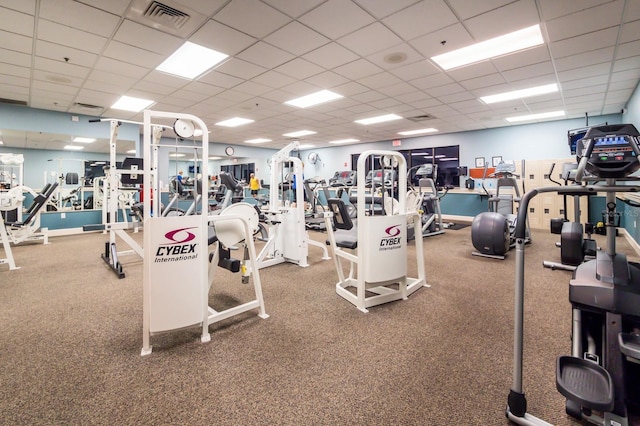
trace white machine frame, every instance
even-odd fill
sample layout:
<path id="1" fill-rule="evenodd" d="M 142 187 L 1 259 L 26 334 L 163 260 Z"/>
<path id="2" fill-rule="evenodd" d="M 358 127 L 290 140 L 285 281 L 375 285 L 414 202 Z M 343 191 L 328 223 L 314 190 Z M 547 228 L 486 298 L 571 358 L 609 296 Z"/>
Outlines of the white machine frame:
<path id="1" fill-rule="evenodd" d="M 422 234 L 417 231 L 415 238 L 417 278 L 407 277 L 408 262 L 407 251 L 407 223 L 413 222 L 414 229 L 420 229 L 421 221 L 419 212 L 407 210 L 407 171 L 406 162 L 402 154 L 394 151 L 386 151 L 370 150 L 360 154 L 357 165 L 357 254 L 338 247 L 331 220 L 331 213 L 325 215 L 326 226 L 339 280 L 336 285 L 336 293 L 364 312 L 368 312 L 367 308 L 388 302 L 406 299 L 421 287 L 430 287 L 426 282 Z M 397 198 L 385 193 L 386 188 L 382 188 L 382 196 L 389 198 L 383 202 L 384 207 L 382 215 L 369 215 L 367 208 L 367 197 L 373 197 L 376 187 L 366 188 L 365 170 L 368 157 L 379 156 L 387 162 L 386 168 L 398 168 L 396 185 L 392 184 L 390 190 L 397 190 Z M 345 276 L 341 259 L 349 262 L 349 275 Z M 397 283 L 397 290 L 388 286 Z M 373 292 L 373 296 L 367 296 L 365 292 Z M 349 286 L 355 288 L 355 293 L 349 290 Z"/>
<path id="2" fill-rule="evenodd" d="M 296 157 L 290 156 L 291 152 L 299 148 L 299 141 L 294 141 L 271 157 L 270 191 L 268 210 L 265 212 L 268 235 L 268 240 L 258 255 L 258 266 L 262 268 L 286 262 L 294 263 L 302 267 L 308 267 L 308 250 L 310 245 L 320 248 L 323 252 L 323 260 L 331 259 L 326 246 L 309 238 L 305 223 L 304 192 L 301 160 Z M 295 196 L 295 201 L 291 202 L 279 194 L 279 186 L 285 163 L 292 163 L 296 183 Z"/>
<path id="3" fill-rule="evenodd" d="M 265 310 L 252 235 L 247 219 L 241 215 L 210 215 L 205 207 L 189 215 L 163 217 L 160 213 L 160 184 L 157 164 L 160 144 L 152 137 L 151 119 L 177 119 L 191 121 L 196 129 L 202 129 L 201 158 L 208 158 L 209 145 L 208 128 L 200 118 L 187 114 L 144 110 L 143 146 L 145 203 L 144 208 L 143 326 L 143 344 L 141 355 L 148 355 L 153 351 L 150 342 L 151 335 L 201 325 L 201 342 L 211 341 L 208 325 L 253 309 L 258 309 L 258 317 L 267 318 Z M 225 222 L 242 223 L 242 237 L 247 246 L 250 264 L 245 274 L 253 274 L 255 300 L 218 312 L 209 306 L 209 291 L 215 274 L 210 273 L 211 264 L 208 251 L 208 237 L 209 223 Z M 208 161 L 203 161 L 200 169 L 203 177 L 209 176 Z M 203 192 L 207 190 L 204 184 Z"/>

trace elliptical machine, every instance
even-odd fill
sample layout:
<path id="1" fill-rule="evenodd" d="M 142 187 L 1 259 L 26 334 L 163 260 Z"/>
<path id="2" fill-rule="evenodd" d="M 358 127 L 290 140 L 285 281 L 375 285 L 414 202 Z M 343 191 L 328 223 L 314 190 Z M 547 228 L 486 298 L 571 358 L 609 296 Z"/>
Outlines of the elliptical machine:
<path id="1" fill-rule="evenodd" d="M 519 176 L 515 174 L 515 163 L 511 161 L 498 164 L 494 173 L 488 176 L 497 179 L 496 191 L 494 195 L 490 194 L 483 185 L 483 187 L 489 198 L 489 211 L 478 214 L 473 220 L 471 232 L 472 242 L 477 251 L 471 253 L 473 255 L 503 260 L 510 249 L 515 246 L 514 233 L 518 218 L 516 213 L 519 209 L 513 207 L 519 205 L 521 197 L 517 181 Z M 527 243 L 531 242 L 528 219 L 524 218 L 527 223 L 526 230 Z"/>
<path id="2" fill-rule="evenodd" d="M 628 426 L 630 409 L 640 410 L 637 405 L 640 400 L 640 264 L 627 261 L 625 255 L 615 252 L 616 220 L 616 192 L 639 192 L 640 186 L 620 185 L 618 181 L 639 181 L 630 175 L 640 169 L 640 134 L 632 124 L 591 127 L 578 145 L 577 155 L 579 162 L 576 181 L 589 181 L 589 185 L 577 187 L 549 187 L 534 189 L 523 196 L 516 229 L 516 259 L 514 333 L 514 359 L 513 380 L 505 415 L 513 422 L 525 425 L 548 425 L 550 424 L 528 413 L 523 387 L 524 285 L 524 221 L 530 199 L 540 193 L 551 192 L 586 195 L 598 192 L 606 193 L 606 250 L 597 252 L 596 258 L 578 265 L 570 282 L 569 297 L 572 306 L 572 355 L 559 357 L 556 364 L 556 382 L 558 391 L 567 398 L 566 412 L 573 417 L 593 424 L 609 426 Z M 603 181 L 607 183 L 595 185 L 595 181 Z M 594 177 L 585 177 L 587 172 Z"/>

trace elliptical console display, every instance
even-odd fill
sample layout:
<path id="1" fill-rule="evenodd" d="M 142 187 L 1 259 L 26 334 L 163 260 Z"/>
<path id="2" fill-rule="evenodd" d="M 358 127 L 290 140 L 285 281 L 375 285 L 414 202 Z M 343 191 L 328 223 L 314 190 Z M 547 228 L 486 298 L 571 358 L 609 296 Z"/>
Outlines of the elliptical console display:
<path id="1" fill-rule="evenodd" d="M 578 142 L 577 157 L 579 162 L 586 156 L 586 171 L 600 178 L 621 178 L 626 177 L 640 168 L 639 156 L 640 150 L 638 139 L 640 135 L 634 126 L 629 124 L 594 127 L 588 130 L 584 138 Z"/>

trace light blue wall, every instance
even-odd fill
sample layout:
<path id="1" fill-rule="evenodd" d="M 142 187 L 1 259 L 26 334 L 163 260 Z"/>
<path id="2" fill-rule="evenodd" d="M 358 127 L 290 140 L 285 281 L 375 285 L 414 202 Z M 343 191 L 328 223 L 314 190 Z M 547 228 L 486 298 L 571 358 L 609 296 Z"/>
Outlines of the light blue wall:
<path id="1" fill-rule="evenodd" d="M 310 149 L 300 154 L 304 162 L 310 152 L 318 152 L 320 159 L 315 165 L 305 164 L 305 176 L 319 176 L 325 179 L 332 178 L 334 171 L 351 169 L 351 155 L 371 149 L 400 150 L 456 145 L 460 146 L 460 166 L 475 167 L 475 158 L 483 157 L 490 162 L 492 156 L 501 156 L 505 159 L 516 160 L 536 160 L 568 157 L 570 153 L 567 142 L 567 131 L 585 126 L 585 119 L 572 119 L 481 130 L 439 135 L 434 135 L 403 139 L 400 147 L 392 147 L 392 141 L 352 145 L 323 149 Z M 589 125 L 605 123 L 613 124 L 622 123 L 622 113 L 589 118 Z"/>

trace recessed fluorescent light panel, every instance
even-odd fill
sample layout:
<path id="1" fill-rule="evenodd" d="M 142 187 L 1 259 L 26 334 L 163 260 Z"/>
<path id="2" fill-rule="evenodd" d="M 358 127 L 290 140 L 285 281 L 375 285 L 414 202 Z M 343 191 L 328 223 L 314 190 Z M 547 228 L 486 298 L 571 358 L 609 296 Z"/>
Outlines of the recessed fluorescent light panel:
<path id="1" fill-rule="evenodd" d="M 561 117 L 565 115 L 565 111 L 556 111 L 552 112 L 542 113 L 520 116 L 510 117 L 505 118 L 509 122 L 514 122 L 529 121 L 557 117 Z"/>
<path id="2" fill-rule="evenodd" d="M 229 56 L 225 54 L 188 41 L 157 67 L 156 70 L 189 79 L 194 79 L 221 62 Z"/>
<path id="3" fill-rule="evenodd" d="M 252 144 L 257 144 L 269 142 L 273 141 L 271 139 L 261 138 L 255 138 L 257 139 L 252 139 L 244 141 L 245 143 Z"/>
<path id="4" fill-rule="evenodd" d="M 219 160 L 223 158 L 219 156 L 218 156 L 211 156 L 210 155 L 209 160 Z"/>
<path id="5" fill-rule="evenodd" d="M 540 86 L 497 94 L 481 97 L 480 100 L 486 104 L 490 104 L 500 102 L 537 96 L 545 94 L 557 92 L 559 89 L 556 83 L 552 84 Z"/>
<path id="6" fill-rule="evenodd" d="M 116 103 L 111 106 L 112 109 L 124 110 L 134 112 L 140 112 L 154 103 L 155 101 L 138 98 L 126 96 L 122 96 Z"/>
<path id="7" fill-rule="evenodd" d="M 125 153 L 130 154 L 135 154 L 136 152 L 136 150 L 134 149 L 130 150 L 129 150 Z"/>
<path id="8" fill-rule="evenodd" d="M 332 92 L 328 90 L 323 90 L 308 95 L 285 102 L 285 104 L 301 108 L 305 108 L 327 102 L 338 99 L 343 97 L 342 95 Z"/>
<path id="9" fill-rule="evenodd" d="M 237 117 L 236 117 L 216 123 L 215 124 L 215 125 L 228 127 L 235 127 L 254 122 L 254 120 Z"/>
<path id="10" fill-rule="evenodd" d="M 306 136 L 314 134 L 318 133 L 317 132 L 306 130 L 300 130 L 302 131 L 290 132 L 292 133 L 283 134 L 283 136 L 287 137 L 291 137 L 293 138 Z"/>
<path id="11" fill-rule="evenodd" d="M 402 118 L 402 117 L 395 114 L 387 114 L 385 115 L 368 118 L 367 119 L 355 120 L 355 122 L 361 124 L 366 125 L 379 123 L 389 121 L 400 119 Z"/>
<path id="12" fill-rule="evenodd" d="M 92 143 L 96 141 L 96 139 L 95 138 L 81 137 L 75 137 L 73 140 L 73 142 L 80 143 Z"/>
<path id="13" fill-rule="evenodd" d="M 183 153 L 171 153 L 170 152 L 169 157 L 177 158 L 179 157 L 183 157 L 186 155 Z"/>
<path id="14" fill-rule="evenodd" d="M 541 33 L 539 24 L 523 29 L 446 53 L 432 57 L 430 58 L 443 69 L 447 70 L 471 64 L 495 57 L 504 55 L 528 48 L 543 44 L 544 40 Z"/>
<path id="15" fill-rule="evenodd" d="M 63 148 L 66 150 L 83 150 L 84 148 L 84 146 L 72 145 L 67 145 Z"/>
<path id="16" fill-rule="evenodd" d="M 342 144 L 356 142 L 360 142 L 358 141 L 360 140 L 351 138 L 352 139 L 343 139 L 339 140 L 329 141 L 330 144 Z"/>
<path id="17" fill-rule="evenodd" d="M 439 129 L 431 128 L 424 128 L 426 129 L 421 129 L 406 131 L 398 132 L 398 134 L 407 136 L 421 134 L 437 132 L 438 130 Z"/>

